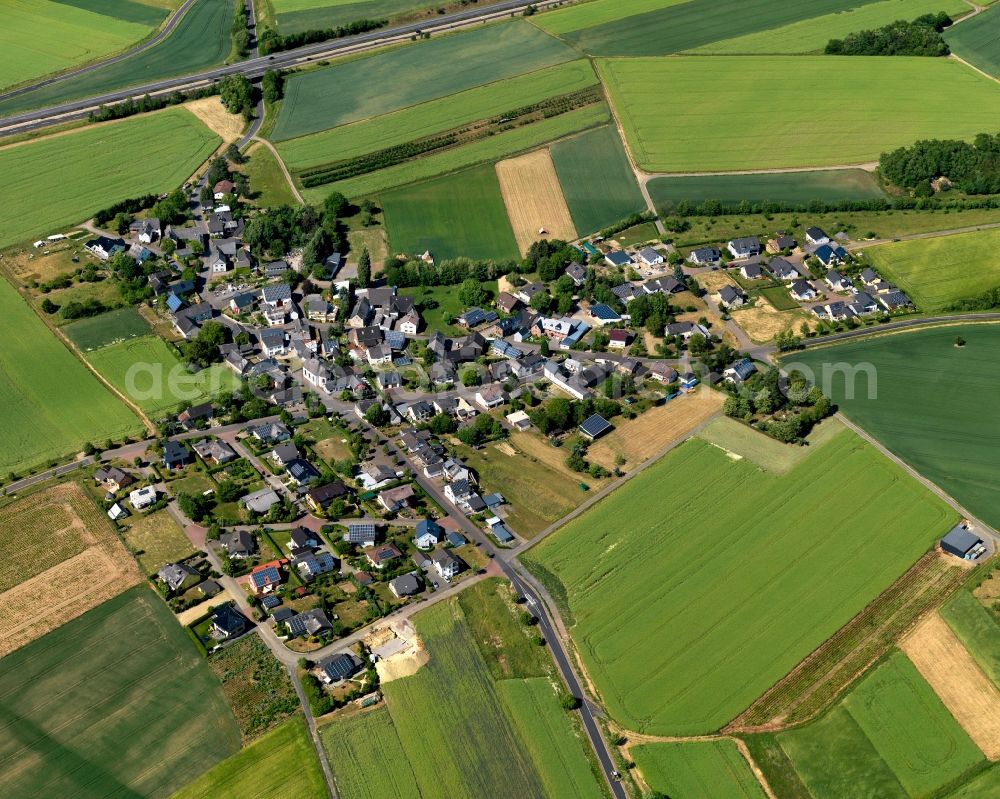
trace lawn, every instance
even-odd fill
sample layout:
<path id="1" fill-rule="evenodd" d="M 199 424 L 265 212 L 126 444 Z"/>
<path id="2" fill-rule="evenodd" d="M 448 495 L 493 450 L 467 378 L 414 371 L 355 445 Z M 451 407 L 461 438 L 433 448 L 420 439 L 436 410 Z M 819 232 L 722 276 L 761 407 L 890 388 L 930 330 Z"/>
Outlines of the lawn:
<path id="1" fill-rule="evenodd" d="M 580 235 L 585 235 L 599 230 L 645 208 L 645 203 L 638 187 L 626 153 L 616 130 L 610 126 L 604 126 L 554 144 L 549 150 L 576 228 Z"/>
<path id="2" fill-rule="evenodd" d="M 421 317 L 424 323 L 423 335 L 439 331 L 447 335 L 462 335 L 463 329 L 451 323 L 453 319 L 466 309 L 458 297 L 460 286 L 449 286 L 404 288 L 399 290 L 400 295 L 412 297 L 421 310 Z M 432 303 L 433 308 L 425 307 Z"/>
<path id="3" fill-rule="evenodd" d="M 0 777 L 9 796 L 93 797 L 98 795 L 165 797 L 181 786 L 189 775 L 199 773 L 239 750 L 239 738 L 235 723 L 213 675 L 167 607 L 148 587 L 141 586 L 117 597 L 0 661 L 4 735 L 0 735 Z"/>
<path id="4" fill-rule="evenodd" d="M 9 0 L 4 5 L 4 24 L 0 36 L 0 90 L 47 74 L 64 70 L 122 50 L 146 36 L 165 15 L 165 11 L 133 3 L 151 12 L 150 19 L 145 22 L 127 20 L 122 16 L 108 16 L 65 3 L 46 0 Z"/>
<path id="5" fill-rule="evenodd" d="M 436 260 L 458 257 L 511 259 L 518 258 L 518 251 L 494 169 L 489 164 L 385 193 L 379 196 L 392 251 L 419 254 L 428 249 Z"/>
<path id="6" fill-rule="evenodd" d="M 783 476 L 772 475 L 697 438 L 684 443 L 522 558 L 559 602 L 587 669 L 611 716 L 627 727 L 652 734 L 696 735 L 722 727 L 894 581 L 956 519 L 953 511 L 855 435 L 843 430 Z M 685 476 L 684 487 L 669 493 L 661 488 L 679 473 Z M 837 515 L 818 514 L 816 510 L 837 503 Z M 836 498 L 848 496 L 853 500 L 847 507 Z"/>
<path id="7" fill-rule="evenodd" d="M 78 451 L 85 442 L 120 438 L 140 431 L 142 427 L 136 416 L 98 381 L 53 335 L 5 280 L 0 280 L 0 309 L 5 320 L 6 335 L 0 367 L 0 400 L 9 419 L 18 419 L 18 424 L 5 424 L 0 431 L 0 473 L 4 474 L 51 459 L 57 459 Z"/>
<path id="8" fill-rule="evenodd" d="M 949 309 L 953 303 L 963 299 L 976 297 L 1000 286 L 1000 266 L 993 254 L 1000 245 L 1000 228 L 919 240 L 900 241 L 869 248 L 867 252 L 876 268 L 908 294 L 920 310 L 932 312 Z"/>
<path id="9" fill-rule="evenodd" d="M 1000 391 L 1000 368 L 994 356 L 1000 343 L 1000 329 L 991 325 L 970 325 L 918 331 L 799 353 L 784 362 L 785 368 L 808 368 L 844 413 L 924 476 L 937 484 L 972 513 L 993 526 L 1000 525 L 997 484 L 994 478 L 1000 465 L 1000 419 L 992 411 L 994 399 Z M 851 380 L 852 395 L 848 395 L 847 375 L 852 367 L 857 367 L 856 378 Z M 953 346 L 957 335 L 968 341 L 964 348 Z M 869 391 L 868 374 L 874 374 L 873 391 Z"/>
<path id="10" fill-rule="evenodd" d="M 273 207 L 285 204 L 295 205 L 297 201 L 286 179 L 279 163 L 270 149 L 265 144 L 255 144 L 246 152 L 250 159 L 241 169 L 249 179 L 253 202 L 260 207 Z"/>
<path id="11" fill-rule="evenodd" d="M 1000 40 L 997 36 L 997 26 L 1000 21 L 1000 6 L 996 6 L 945 33 L 945 39 L 955 54 L 982 70 L 995 76 L 1000 76 Z"/>
<path id="12" fill-rule="evenodd" d="M 983 115 L 1000 114 L 1000 94 L 991 80 L 949 59 L 893 57 L 759 56 L 741 57 L 684 56 L 672 58 L 608 59 L 597 64 L 613 99 L 633 157 L 644 170 L 668 172 L 713 171 L 859 164 L 876 160 L 882 152 L 928 137 L 971 138 L 981 131 Z M 826 107 L 850 109 L 849 113 L 802 115 L 802 104 L 809 96 L 821 96 Z M 948 104 L 926 103 L 927 94 L 950 97 Z M 739 108 L 739 124 L 723 124 L 734 108 Z"/>
<path id="13" fill-rule="evenodd" d="M 352 198 L 366 197 L 384 190 L 484 163 L 491 163 L 521 152 L 526 152 L 546 143 L 607 123 L 611 114 L 603 101 L 553 117 L 511 129 L 456 148 L 436 153 L 353 178 L 302 191 L 307 202 L 319 203 L 332 191 L 339 191 Z"/>
<path id="14" fill-rule="evenodd" d="M 854 8 L 839 9 L 824 15 L 732 38 L 715 41 L 689 51 L 700 54 L 724 54 L 728 55 L 759 54 L 821 53 L 830 39 L 841 38 L 850 33 L 878 28 L 897 20 L 912 20 L 924 14 L 945 11 L 955 19 L 971 11 L 963 0 L 883 0 L 879 3 L 868 0 L 857 0 Z M 964 29 L 964 23 L 958 30 Z"/>
<path id="15" fill-rule="evenodd" d="M 134 307 L 126 307 L 95 316 L 74 321 L 64 326 L 61 331 L 81 350 L 86 352 L 129 339 L 148 335 L 152 332 L 149 324 Z"/>
<path id="16" fill-rule="evenodd" d="M 155 114 L 138 116 L 115 123 L 85 128 L 68 134 L 39 139 L 0 150 L 0 174 L 5 175 L 0 190 L 0 248 L 33 236 L 62 232 L 64 227 L 88 217 L 99 209 L 124 198 L 171 190 L 188 178 L 219 144 L 220 139 L 185 109 L 169 109 Z M 55 192 L 39 191 L 38 186 L 59 187 Z"/>
<path id="17" fill-rule="evenodd" d="M 597 79 L 593 69 L 586 60 L 575 60 L 484 86 L 479 86 L 368 119 L 279 142 L 278 149 L 287 166 L 294 170 L 354 157 L 419 139 L 443 131 L 451 130 L 468 123 L 493 117 L 549 98 L 574 92 L 596 83 Z"/>
<path id="18" fill-rule="evenodd" d="M 792 298 L 787 287 L 783 286 L 775 286 L 762 289 L 758 293 L 771 304 L 778 311 L 794 310 L 800 307 L 798 303 Z"/>
<path id="19" fill-rule="evenodd" d="M 861 785 L 878 790 L 878 797 L 913 797 L 930 796 L 985 760 L 984 756 L 955 720 L 906 656 L 897 651 L 866 676 L 833 710 L 819 720 L 803 727 L 779 733 L 777 739 L 815 799 L 836 799 L 851 794 L 852 786 Z"/>
<path id="20" fill-rule="evenodd" d="M 165 509 L 152 513 L 136 514 L 124 520 L 122 537 L 138 563 L 144 575 L 154 575 L 165 563 L 176 562 L 194 554 L 195 549 L 183 530 Z"/>
<path id="21" fill-rule="evenodd" d="M 256 799 L 279 795 L 315 799 L 326 796 L 326 786 L 316 753 L 303 720 L 296 718 L 285 723 L 257 741 L 219 764 L 173 795 L 171 799 Z M 189 777 L 194 772 L 190 769 L 184 769 Z"/>
<path id="22" fill-rule="evenodd" d="M 989 679 L 1000 688 L 1000 626 L 987 609 L 968 591 L 959 591 L 940 610 L 941 615 L 975 660 Z"/>
<path id="23" fill-rule="evenodd" d="M 794 207 L 805 206 L 816 199 L 831 204 L 847 200 L 863 200 L 885 198 L 884 194 L 871 174 L 862 169 L 847 169 L 741 175 L 721 175 L 655 178 L 648 183 L 648 189 L 655 206 L 667 216 L 677 203 L 684 201 L 700 204 L 709 200 L 718 201 L 725 206 L 736 206 L 742 202 L 759 203 L 774 202 Z"/>
<path id="24" fill-rule="evenodd" d="M 146 412 L 152 414 L 162 414 L 183 404 L 192 404 L 239 387 L 240 379 L 224 365 L 216 364 L 192 374 L 162 339 L 149 335 L 104 347 L 88 354 L 87 359 L 96 370 Z"/>
<path id="25" fill-rule="evenodd" d="M 735 743 L 730 740 L 720 740 L 697 742 L 645 744 L 631 748 L 630 753 L 646 784 L 665 795 L 683 797 L 687 799 L 764 799 L 764 792 Z"/>
<path id="26" fill-rule="evenodd" d="M 434 37 L 426 41 L 292 77 L 286 83 L 284 100 L 272 137 L 275 141 L 292 138 L 388 113 L 431 100 L 577 58 L 579 53 L 522 21 L 511 21 L 452 35 Z M 370 91 L 373 86 L 380 87 L 377 92 Z"/>
<path id="27" fill-rule="evenodd" d="M 34 90 L 0 102 L 0 115 L 4 116 L 36 107 L 45 107 L 78 98 L 96 95 L 132 85 L 147 83 L 181 74 L 193 73 L 221 63 L 228 57 L 231 49 L 230 31 L 234 14 L 234 0 L 198 0 L 168 37 L 150 49 L 116 63 L 102 66 L 81 76 Z M 138 167 L 145 165 L 144 158 L 137 157 L 121 159 Z M 122 4 L 108 4 L 108 11 L 115 16 Z M 120 196 L 134 196 L 126 192 Z"/>

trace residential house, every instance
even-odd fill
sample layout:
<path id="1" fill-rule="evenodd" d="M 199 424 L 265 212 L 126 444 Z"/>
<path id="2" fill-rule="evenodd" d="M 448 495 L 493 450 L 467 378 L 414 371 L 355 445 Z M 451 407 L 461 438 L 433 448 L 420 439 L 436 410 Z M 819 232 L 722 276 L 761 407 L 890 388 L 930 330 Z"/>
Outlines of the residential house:
<path id="1" fill-rule="evenodd" d="M 244 292 L 235 295 L 229 299 L 229 308 L 233 314 L 239 315 L 251 312 L 256 302 L 257 298 L 254 294 L 248 292 Z"/>
<path id="2" fill-rule="evenodd" d="M 879 282 L 881 278 L 874 270 L 867 266 L 860 274 L 860 277 L 863 283 L 867 286 L 872 286 Z"/>
<path id="3" fill-rule="evenodd" d="M 157 572 L 157 578 L 168 587 L 172 593 L 176 593 L 194 585 L 201 581 L 201 575 L 195 568 L 183 563 L 167 563 Z"/>
<path id="4" fill-rule="evenodd" d="M 759 255 L 762 249 L 759 239 L 755 236 L 749 237 L 738 237 L 728 242 L 727 248 L 734 258 L 739 259 L 743 259 L 753 257 Z"/>
<path id="5" fill-rule="evenodd" d="M 419 521 L 415 529 L 415 536 L 414 540 L 415 544 L 419 549 L 430 550 L 444 539 L 444 531 L 436 521 L 428 519 Z"/>
<path id="6" fill-rule="evenodd" d="M 793 249 L 797 246 L 797 242 L 792 236 L 784 234 L 778 234 L 777 236 L 768 240 L 766 247 L 767 253 L 776 254 L 780 252 L 789 251 Z"/>
<path id="7" fill-rule="evenodd" d="M 577 261 L 573 261 L 565 270 L 565 274 L 569 276 L 573 281 L 575 286 L 580 287 L 586 282 L 588 272 L 586 267 Z"/>
<path id="8" fill-rule="evenodd" d="M 700 266 L 717 264 L 721 258 L 721 253 L 719 249 L 714 247 L 705 247 L 692 250 L 688 257 L 690 262 Z"/>
<path id="9" fill-rule="evenodd" d="M 415 492 L 410 484 L 404 484 L 391 489 L 387 489 L 379 493 L 377 498 L 379 503 L 388 512 L 392 513 L 413 505 L 415 501 Z"/>
<path id="10" fill-rule="evenodd" d="M 517 288 L 514 293 L 517 298 L 526 305 L 530 305 L 534 296 L 545 291 L 546 289 L 545 285 L 539 282 L 533 282 Z"/>
<path id="11" fill-rule="evenodd" d="M 290 430 L 283 424 L 279 422 L 271 422 L 250 428 L 249 432 L 252 437 L 265 444 L 274 444 L 289 440 L 292 436 Z"/>
<path id="12" fill-rule="evenodd" d="M 274 505 L 279 504 L 281 500 L 277 493 L 271 488 L 263 488 L 244 497 L 241 501 L 247 509 L 255 513 L 264 514 L 268 512 Z"/>
<path id="13" fill-rule="evenodd" d="M 347 486 L 340 480 L 335 481 L 311 488 L 306 492 L 305 497 L 306 501 L 314 511 L 326 510 L 335 500 L 346 498 L 349 494 Z"/>
<path id="14" fill-rule="evenodd" d="M 329 552 L 321 551 L 311 555 L 307 556 L 295 562 L 295 568 L 304 580 L 310 581 L 321 575 L 335 571 L 337 568 L 337 560 Z"/>
<path id="15" fill-rule="evenodd" d="M 224 179 L 215 184 L 213 191 L 214 199 L 218 201 L 223 200 L 227 194 L 233 194 L 234 190 L 234 186 L 233 182 L 227 179 Z"/>
<path id="16" fill-rule="evenodd" d="M 231 462 L 237 458 L 237 454 L 231 446 L 224 441 L 213 439 L 203 439 L 193 445 L 194 450 L 204 461 L 219 465 Z"/>
<path id="17" fill-rule="evenodd" d="M 444 491 L 445 497 L 453 504 L 458 505 L 466 502 L 474 493 L 468 480 L 463 479 L 452 482 L 445 486 Z"/>
<path id="18" fill-rule="evenodd" d="M 360 670 L 361 664 L 357 658 L 347 653 L 342 653 L 335 656 L 330 660 L 320 664 L 319 668 L 322 680 L 328 684 L 338 684 L 351 677 Z"/>
<path id="19" fill-rule="evenodd" d="M 668 296 L 688 289 L 686 284 L 671 276 L 648 280 L 642 286 L 643 291 L 647 294 L 651 294 L 660 293 Z"/>
<path id="20" fill-rule="evenodd" d="M 460 573 L 463 563 L 448 550 L 440 549 L 432 553 L 431 558 L 433 567 L 440 577 L 446 580 L 450 580 Z"/>
<path id="21" fill-rule="evenodd" d="M 294 615 L 285 622 L 291 636 L 295 637 L 306 636 L 315 636 L 327 632 L 332 631 L 333 627 L 325 612 L 320 608 L 315 608 Z"/>
<path id="22" fill-rule="evenodd" d="M 310 463 L 303 459 L 295 459 L 285 465 L 285 471 L 291 481 L 295 483 L 297 487 L 303 487 L 320 478 L 321 476 L 317 469 Z"/>
<path id="23" fill-rule="evenodd" d="M 848 262 L 850 258 L 846 250 L 841 246 L 834 247 L 824 244 L 816 250 L 815 255 L 821 262 L 824 266 L 829 267 L 841 265 Z"/>
<path id="24" fill-rule="evenodd" d="M 829 244 L 831 241 L 830 237 L 820 228 L 813 226 L 807 229 L 805 233 L 807 243 L 814 246 L 817 246 Z"/>
<path id="25" fill-rule="evenodd" d="M 281 356 L 287 354 L 287 348 L 286 335 L 284 330 L 272 328 L 266 328 L 259 331 L 259 337 L 262 354 L 269 358 Z"/>
<path id="26" fill-rule="evenodd" d="M 661 383 L 666 384 L 670 384 L 676 382 L 678 378 L 678 372 L 668 365 L 658 361 L 651 361 L 648 366 L 649 376 Z"/>
<path id="27" fill-rule="evenodd" d="M 307 548 L 312 549 L 318 548 L 323 543 L 319 534 L 302 526 L 298 526 L 291 531 L 289 537 L 289 543 L 292 548 L 299 549 Z"/>
<path id="28" fill-rule="evenodd" d="M 164 445 L 161 460 L 164 467 L 169 470 L 181 469 L 192 462 L 191 452 L 184 445 L 174 439 L 168 439 Z"/>
<path id="29" fill-rule="evenodd" d="M 616 329 L 609 331 L 609 341 L 608 346 L 610 350 L 622 350 L 626 348 L 630 342 L 631 336 L 630 332 L 625 329 Z"/>
<path id="30" fill-rule="evenodd" d="M 728 382 L 736 384 L 740 384 L 744 382 L 757 372 L 756 368 L 752 361 L 746 357 L 733 363 L 723 371 L 723 378 Z"/>
<path id="31" fill-rule="evenodd" d="M 394 579 L 389 582 L 389 587 L 394 596 L 401 599 L 418 594 L 421 589 L 421 584 L 415 573 L 407 573 Z"/>
<path id="32" fill-rule="evenodd" d="M 107 261 L 113 254 L 126 251 L 126 245 L 123 239 L 116 238 L 111 238 L 104 236 L 99 236 L 84 243 L 85 249 L 92 253 L 101 261 Z"/>
<path id="33" fill-rule="evenodd" d="M 191 406 L 183 411 L 178 416 L 178 422 L 186 429 L 190 430 L 196 428 L 199 421 L 206 421 L 212 418 L 214 414 L 213 406 L 211 402 L 206 402 Z"/>
<path id="34" fill-rule="evenodd" d="M 247 559 L 256 555 L 258 550 L 256 541 L 252 535 L 245 531 L 227 531 L 220 535 L 219 542 L 222 549 L 225 550 L 230 559 Z"/>
<path id="35" fill-rule="evenodd" d="M 742 307 L 747 301 L 746 295 L 738 288 L 730 285 L 726 285 L 721 288 L 717 295 L 719 303 L 725 308 L 729 309 Z"/>
<path id="36" fill-rule="evenodd" d="M 825 277 L 825 281 L 829 287 L 835 291 L 844 292 L 852 291 L 854 287 L 852 281 L 836 270 L 829 270 Z"/>
<path id="37" fill-rule="evenodd" d="M 270 454 L 271 459 L 279 466 L 286 466 L 293 461 L 299 458 L 300 454 L 295 444 L 289 441 L 281 443 L 274 448 Z"/>
<path id="38" fill-rule="evenodd" d="M 389 543 L 365 549 L 365 555 L 370 564 L 377 569 L 381 569 L 390 561 L 400 558 L 402 554 L 396 546 Z"/>
<path id="39" fill-rule="evenodd" d="M 486 410 L 490 410 L 503 404 L 506 400 L 506 396 L 502 388 L 494 383 L 483 387 L 478 390 L 475 396 L 475 400 L 480 406 Z"/>
<path id="40" fill-rule="evenodd" d="M 135 236 L 141 244 L 149 244 L 160 238 L 161 234 L 161 221 L 157 218 L 149 218 L 132 221 L 129 226 L 130 234 Z"/>
<path id="41" fill-rule="evenodd" d="M 809 301 L 814 299 L 819 295 L 812 284 L 804 280 L 795 280 L 790 287 L 790 293 L 793 298 L 799 301 Z"/>
<path id="42" fill-rule="evenodd" d="M 509 292 L 500 292 L 495 303 L 498 309 L 505 314 L 510 314 L 514 312 L 521 303 L 519 299 Z"/>
<path id="43" fill-rule="evenodd" d="M 646 246 L 641 249 L 638 253 L 638 257 L 641 263 L 647 266 L 654 266 L 663 264 L 665 261 L 664 255 L 652 247 Z"/>
<path id="44" fill-rule="evenodd" d="M 758 280 L 764 277 L 763 272 L 759 264 L 754 263 L 752 264 L 744 264 L 739 271 L 744 278 L 750 280 Z"/>
<path id="45" fill-rule="evenodd" d="M 799 279 L 803 277 L 803 273 L 794 265 L 783 258 L 778 257 L 771 260 L 768 267 L 776 279 L 786 282 L 791 282 Z"/>
<path id="46" fill-rule="evenodd" d="M 522 432 L 531 428 L 531 422 L 529 416 L 525 411 L 520 410 L 506 416 L 506 421 L 517 431 Z"/>
<path id="47" fill-rule="evenodd" d="M 117 493 L 126 487 L 134 483 L 135 479 L 132 475 L 114 466 L 106 468 L 100 468 L 95 471 L 94 476 L 95 481 L 103 485 L 110 493 Z"/>
<path id="48" fill-rule="evenodd" d="M 231 639 L 243 634 L 248 628 L 250 624 L 246 618 L 230 604 L 227 603 L 215 608 L 212 615 L 212 630 L 215 637 L 223 639 Z"/>
<path id="49" fill-rule="evenodd" d="M 343 536 L 343 540 L 349 543 L 362 546 L 366 548 L 374 547 L 377 541 L 378 537 L 376 526 L 374 523 L 362 522 L 354 522 L 347 525 L 347 531 Z"/>
<path id="50" fill-rule="evenodd" d="M 257 595 L 272 593 L 283 583 L 282 567 L 288 562 L 284 558 L 258 565 L 250 572 L 248 586 Z"/>
<path id="51" fill-rule="evenodd" d="M 665 335 L 669 337 L 680 336 L 684 342 L 689 340 L 692 335 L 700 335 L 706 338 L 710 338 L 710 331 L 702 325 L 692 322 L 687 321 L 668 324 L 665 329 Z"/>
<path id="52" fill-rule="evenodd" d="M 912 307 L 912 303 L 906 294 L 898 290 L 891 290 L 878 296 L 878 301 L 890 312 L 904 308 Z"/>
<path id="53" fill-rule="evenodd" d="M 320 294 L 312 294 L 305 297 L 302 302 L 303 311 L 307 319 L 315 322 L 326 323 L 335 322 L 338 308 Z"/>

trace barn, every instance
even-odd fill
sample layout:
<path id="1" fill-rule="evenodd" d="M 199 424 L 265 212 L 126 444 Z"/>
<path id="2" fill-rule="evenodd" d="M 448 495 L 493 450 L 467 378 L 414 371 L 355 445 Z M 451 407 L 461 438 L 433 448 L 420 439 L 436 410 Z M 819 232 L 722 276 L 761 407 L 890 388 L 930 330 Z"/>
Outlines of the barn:
<path id="1" fill-rule="evenodd" d="M 984 550 L 982 540 L 971 531 L 967 522 L 962 522 L 954 527 L 941 539 L 940 544 L 942 550 L 957 557 L 970 560 L 979 556 Z"/>

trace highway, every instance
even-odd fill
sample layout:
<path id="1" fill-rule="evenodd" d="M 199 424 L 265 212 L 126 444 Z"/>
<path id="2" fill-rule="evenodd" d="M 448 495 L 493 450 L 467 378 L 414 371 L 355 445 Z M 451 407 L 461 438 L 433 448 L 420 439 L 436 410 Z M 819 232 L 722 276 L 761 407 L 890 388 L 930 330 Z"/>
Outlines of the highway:
<path id="1" fill-rule="evenodd" d="M 531 5 L 541 8 L 557 4 L 562 0 L 543 0 L 533 3 L 522 0 L 505 0 L 485 7 L 477 7 L 422 21 L 315 44 L 267 56 L 260 56 L 197 73 L 173 77 L 0 118 L 0 137 L 32 130 L 85 117 L 99 106 L 121 102 L 127 99 L 205 85 L 232 74 L 242 74 L 252 79 L 262 76 L 268 69 L 289 68 L 343 55 L 369 51 L 408 39 L 416 33 L 439 33 L 513 15 Z"/>

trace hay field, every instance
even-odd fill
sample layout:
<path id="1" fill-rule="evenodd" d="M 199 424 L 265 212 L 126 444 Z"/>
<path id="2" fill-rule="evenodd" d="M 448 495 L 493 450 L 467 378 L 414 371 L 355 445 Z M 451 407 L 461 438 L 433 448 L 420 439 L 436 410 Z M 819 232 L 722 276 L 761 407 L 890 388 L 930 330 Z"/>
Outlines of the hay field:
<path id="1" fill-rule="evenodd" d="M 735 309 L 731 312 L 732 319 L 739 325 L 754 343 L 766 343 L 774 340 L 777 335 L 785 331 L 792 330 L 797 333 L 803 321 L 810 321 L 812 317 L 809 313 L 801 310 L 796 305 L 796 310 L 777 310 L 767 299 L 762 299 L 754 306 L 749 308 Z M 785 288 L 780 290 L 787 294 Z"/>
<path id="2" fill-rule="evenodd" d="M 903 650 L 961 726 L 991 761 L 1000 760 L 1000 691 L 989 680 L 941 616 L 935 613 L 925 618 L 901 644 Z"/>
<path id="3" fill-rule="evenodd" d="M 181 104 L 181 105 L 193 114 L 208 128 L 221 138 L 224 143 L 236 142 L 240 137 L 246 125 L 242 115 L 230 113 L 222 104 L 218 96 L 210 96 Z"/>
<path id="4" fill-rule="evenodd" d="M 18 500 L 0 510 L 0 564 L 0 655 L 5 655 L 29 643 L 135 585 L 141 579 L 138 570 L 108 521 L 77 483 L 66 483 Z"/>
<path id="5" fill-rule="evenodd" d="M 522 256 L 526 255 L 531 244 L 543 238 L 571 241 L 576 239 L 577 235 L 548 149 L 542 149 L 519 157 L 498 162 L 495 167 L 502 195 L 516 240 Z"/>

